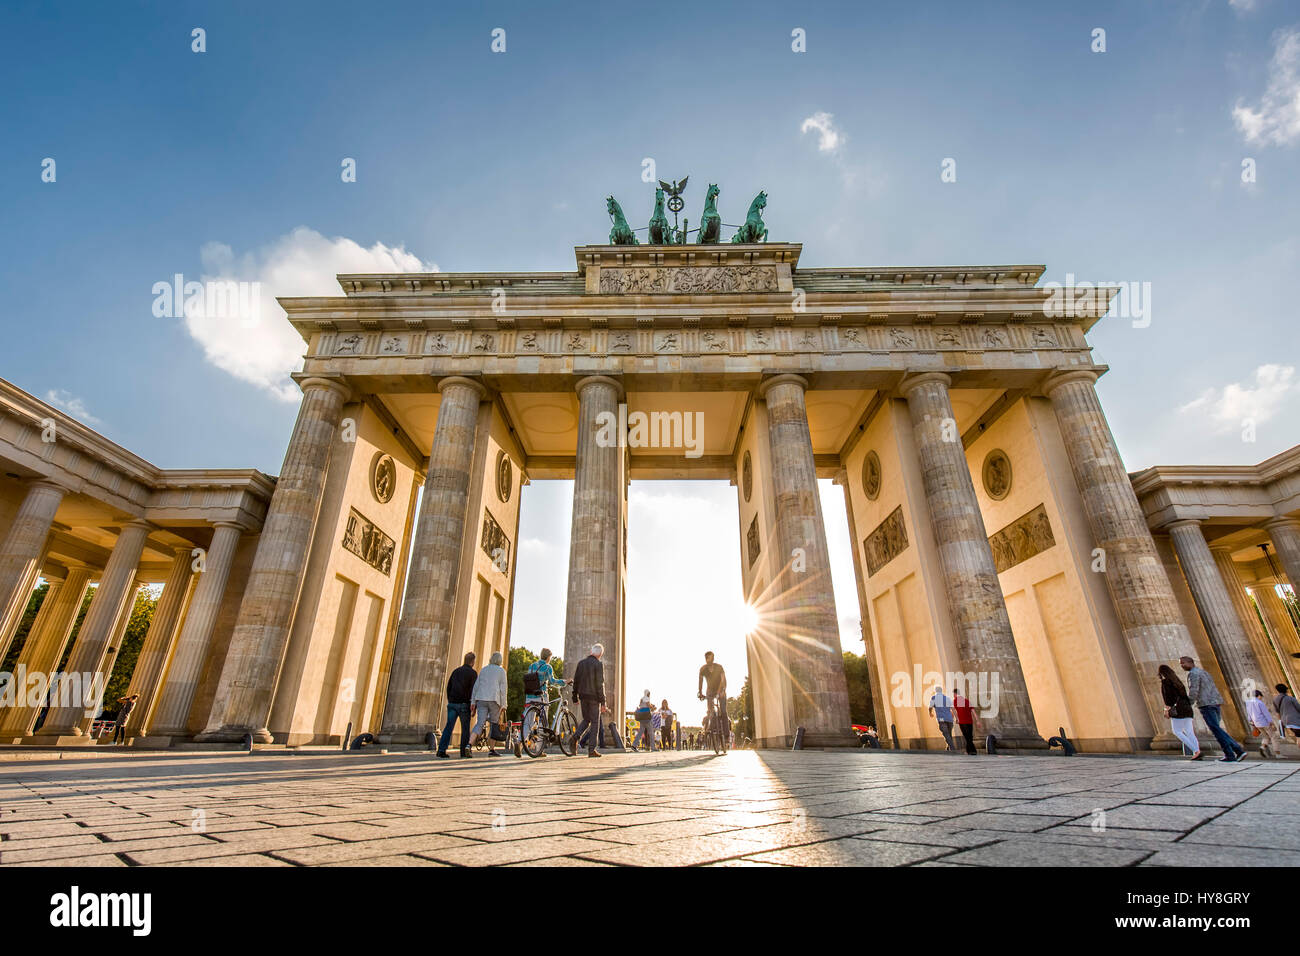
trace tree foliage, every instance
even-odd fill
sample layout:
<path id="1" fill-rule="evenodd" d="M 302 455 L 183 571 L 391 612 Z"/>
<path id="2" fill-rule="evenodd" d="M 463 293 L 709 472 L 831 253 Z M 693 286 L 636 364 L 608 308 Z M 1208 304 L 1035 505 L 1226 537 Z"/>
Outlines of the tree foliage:
<path id="1" fill-rule="evenodd" d="M 848 691 L 851 723 L 863 725 L 873 724 L 875 720 L 868 659 L 865 655 L 860 656 L 851 652 L 843 652 L 844 668 Z"/>

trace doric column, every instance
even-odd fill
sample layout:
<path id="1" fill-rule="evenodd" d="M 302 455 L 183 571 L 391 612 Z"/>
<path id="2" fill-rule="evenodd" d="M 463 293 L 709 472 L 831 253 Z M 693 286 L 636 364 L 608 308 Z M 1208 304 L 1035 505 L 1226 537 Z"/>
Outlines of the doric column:
<path id="1" fill-rule="evenodd" d="M 189 590 L 192 557 L 189 549 L 182 549 L 174 557 L 134 668 L 127 693 L 140 695 L 128 719 L 131 736 L 139 736 L 155 698 Z"/>
<path id="2" fill-rule="evenodd" d="M 184 619 L 181 625 L 152 710 L 138 725 L 147 736 L 183 736 L 188 734 L 187 721 L 225 593 L 230 570 L 244 529 L 236 523 L 221 522 L 216 525 Z"/>
<path id="3" fill-rule="evenodd" d="M 1089 370 L 1070 370 L 1051 376 L 1044 387 L 1055 414 L 1096 548 L 1105 558 L 1105 580 L 1155 733 L 1150 749 L 1179 749 L 1179 741 L 1171 734 L 1156 669 L 1162 664 L 1174 664 L 1181 655 L 1194 654 L 1193 644 L 1143 514 L 1095 392 L 1096 373 Z"/>
<path id="4" fill-rule="evenodd" d="M 624 393 L 620 381 L 605 376 L 588 376 L 576 382 L 579 406 L 567 592 L 564 656 L 566 674 L 571 676 L 578 662 L 588 656 L 592 644 L 600 642 L 609 650 L 604 658 L 607 699 L 612 701 L 619 697 L 614 685 L 618 678 L 619 586 L 622 486 L 620 463 L 624 450 L 624 437 L 608 426 L 609 416 L 618 421 L 618 405 Z M 614 439 L 606 442 L 597 437 L 602 433 Z"/>
<path id="5" fill-rule="evenodd" d="M 1198 520 L 1178 520 L 1167 526 L 1170 537 L 1228 687 L 1223 689 L 1224 695 L 1230 699 L 1240 715 L 1244 726 L 1251 726 L 1243 702 L 1243 694 L 1264 688 L 1264 676 L 1216 562 L 1207 544 Z M 1190 648 L 1182 654 L 1194 654 Z"/>
<path id="6" fill-rule="evenodd" d="M 930 514 L 944 578 L 947 601 L 957 638 L 963 672 L 998 675 L 999 692 L 997 717 L 984 718 L 984 723 L 1006 747 L 1046 747 L 1038 732 L 988 537 L 949 399 L 950 378 L 941 372 L 925 372 L 907 377 L 899 387 L 908 404 Z"/>
<path id="7" fill-rule="evenodd" d="M 214 697 L 210 723 L 197 739 L 205 741 L 238 741 L 251 732 L 256 742 L 271 742 L 267 724 L 276 682 L 287 644 L 313 538 L 333 443 L 337 440 L 348 387 L 338 378 L 309 377 L 302 379 L 303 401 L 267 514 L 222 673 Z"/>
<path id="8" fill-rule="evenodd" d="M 0 546 L 0 661 L 7 653 L 15 630 L 25 611 L 36 581 L 40 563 L 53 520 L 66 491 L 62 486 L 44 478 L 32 482 Z"/>
<path id="9" fill-rule="evenodd" d="M 1266 684 L 1258 689 L 1264 690 L 1267 697 L 1276 683 L 1284 681 L 1280 659 L 1261 623 L 1251 600 L 1241 579 L 1230 549 L 1222 547 L 1211 547 L 1210 551 L 1243 629 L 1252 647 L 1257 666 Z"/>
<path id="10" fill-rule="evenodd" d="M 1300 519 L 1292 517 L 1281 517 L 1268 522 L 1265 526 L 1284 571 L 1292 587 L 1300 594 Z"/>
<path id="11" fill-rule="evenodd" d="M 784 373 L 763 381 L 758 394 L 766 403 L 775 522 L 773 529 L 780 569 L 772 589 L 779 609 L 764 625 L 781 639 L 792 692 L 792 725 L 805 727 L 805 745 L 841 743 L 849 732 L 851 721 L 829 557 L 805 402 L 806 378 Z"/>
<path id="12" fill-rule="evenodd" d="M 448 377 L 439 382 L 441 398 L 413 546 L 413 558 L 407 577 L 405 595 L 394 645 L 387 695 L 379 739 L 386 743 L 417 743 L 441 724 L 442 715 L 434 712 L 442 695 L 450 635 L 454 617 L 471 482 L 480 402 L 486 397 L 486 390 L 479 382 L 463 377 Z"/>
<path id="13" fill-rule="evenodd" d="M 56 589 L 51 578 L 51 591 L 46 595 L 37 619 L 22 648 L 15 669 L 15 679 L 23 678 L 18 688 L 25 691 L 26 678 L 37 676 L 40 688 L 47 688 L 50 677 L 60 661 L 77 614 L 80 610 L 92 571 L 82 565 L 69 568 Z M 29 735 L 44 700 L 35 706 L 17 705 L 0 718 L 0 738 L 17 738 Z"/>
<path id="14" fill-rule="evenodd" d="M 1264 582 L 1254 588 L 1253 593 L 1260 606 L 1272 635 L 1292 674 L 1300 676 L 1300 660 L 1295 655 L 1300 654 L 1300 635 L 1287 609 L 1276 591 L 1274 582 Z M 1293 687 L 1297 685 L 1297 681 L 1294 677 L 1284 682 Z"/>
<path id="15" fill-rule="evenodd" d="M 66 668 L 67 678 L 78 691 L 76 699 L 66 701 L 67 706 L 51 706 L 45 722 L 38 732 L 39 736 L 85 737 L 95 714 L 93 710 L 102 687 L 96 680 L 106 680 L 104 669 L 105 655 L 123 623 L 124 608 L 129 620 L 129 604 L 134 597 L 133 587 L 146 539 L 154 527 L 144 520 L 133 520 L 125 525 L 120 532 L 81 627 Z"/>

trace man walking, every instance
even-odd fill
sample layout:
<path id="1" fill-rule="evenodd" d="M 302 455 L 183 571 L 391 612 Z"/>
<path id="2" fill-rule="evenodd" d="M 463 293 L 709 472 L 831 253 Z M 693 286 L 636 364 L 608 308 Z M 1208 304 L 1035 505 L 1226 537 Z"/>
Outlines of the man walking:
<path id="1" fill-rule="evenodd" d="M 473 666 L 476 656 L 473 652 L 465 654 L 463 665 L 452 672 L 447 682 L 447 715 L 437 751 L 437 758 L 449 759 L 447 750 L 456 720 L 461 722 L 461 740 L 460 751 L 462 759 L 470 757 L 469 740 L 471 693 L 478 676 Z"/>
<path id="2" fill-rule="evenodd" d="M 978 755 L 973 737 L 974 709 L 969 700 L 960 693 L 957 687 L 953 688 L 953 708 L 959 728 L 964 739 L 966 755 Z"/>
<path id="3" fill-rule="evenodd" d="M 951 732 L 953 724 L 953 714 L 950 699 L 946 696 L 941 687 L 936 686 L 929 702 L 928 713 L 936 719 L 941 733 L 946 743 L 946 751 L 951 752 L 956 752 Z"/>
<path id="4" fill-rule="evenodd" d="M 601 720 L 601 715 L 605 702 L 603 665 L 601 661 L 604 648 L 599 642 L 591 646 L 590 654 L 577 665 L 572 681 L 574 701 L 580 703 L 582 719 L 576 730 L 575 740 L 581 741 L 585 731 L 591 730 L 587 737 L 588 757 L 600 757 L 601 753 L 597 749 Z"/>
<path id="5" fill-rule="evenodd" d="M 1223 701 L 1210 675 L 1205 671 L 1195 665 L 1194 659 L 1184 655 L 1180 660 L 1180 666 L 1187 674 L 1187 688 L 1188 696 L 1200 711 L 1204 720 L 1225 753 L 1219 762 L 1236 762 L 1244 759 L 1246 752 L 1221 726 L 1221 708 Z"/>

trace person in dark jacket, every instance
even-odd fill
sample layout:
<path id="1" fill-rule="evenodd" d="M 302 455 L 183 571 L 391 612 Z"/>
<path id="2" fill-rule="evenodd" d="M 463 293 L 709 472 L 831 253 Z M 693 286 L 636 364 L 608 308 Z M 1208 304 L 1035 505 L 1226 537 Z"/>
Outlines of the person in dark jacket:
<path id="1" fill-rule="evenodd" d="M 1194 716 L 1191 700 L 1183 683 L 1168 665 L 1160 665 L 1158 672 L 1161 683 L 1161 694 L 1166 707 L 1166 713 L 1171 722 L 1171 729 L 1190 752 L 1190 760 L 1202 760 L 1201 748 L 1193 727 Z"/>
<path id="2" fill-rule="evenodd" d="M 471 703 L 471 694 L 478 676 L 473 666 L 476 656 L 473 652 L 465 654 L 463 665 L 452 672 L 447 682 L 447 714 L 437 753 L 438 758 L 450 759 L 447 750 L 455 723 L 459 720 L 461 725 L 460 751 L 462 759 L 470 757 L 469 742 Z"/>
<path id="3" fill-rule="evenodd" d="M 585 731 L 590 730 L 587 741 L 588 757 L 600 757 L 600 752 L 596 749 L 601 722 L 601 713 L 604 708 L 605 698 L 603 682 L 604 672 L 602 663 L 603 645 L 597 643 L 592 646 L 590 654 L 578 664 L 573 677 L 573 699 L 581 705 L 582 720 L 576 731 L 575 740 L 581 741 Z"/>

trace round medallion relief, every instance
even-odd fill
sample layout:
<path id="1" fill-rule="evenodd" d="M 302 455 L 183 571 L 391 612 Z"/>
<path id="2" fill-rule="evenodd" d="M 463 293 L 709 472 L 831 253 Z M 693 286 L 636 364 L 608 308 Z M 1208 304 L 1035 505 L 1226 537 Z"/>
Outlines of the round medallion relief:
<path id="1" fill-rule="evenodd" d="M 371 491 L 377 501 L 382 504 L 386 504 L 392 499 L 396 486 L 396 467 L 392 457 L 381 452 L 376 454 L 371 467 Z"/>
<path id="2" fill-rule="evenodd" d="M 992 498 L 996 500 L 1004 499 L 1009 493 L 1012 483 L 1012 473 L 1011 464 L 1007 455 L 1000 449 L 995 449 L 986 456 L 982 469 L 982 479 L 985 491 Z"/>
<path id="3" fill-rule="evenodd" d="M 873 450 L 866 455 L 863 465 L 862 483 L 865 494 L 869 500 L 876 500 L 880 492 L 882 480 L 881 464 L 877 453 Z"/>
<path id="4" fill-rule="evenodd" d="M 744 499 L 748 503 L 751 498 L 753 477 L 751 455 L 749 451 L 746 451 L 743 459 L 742 472 L 742 487 Z"/>
<path id="5" fill-rule="evenodd" d="M 496 489 L 499 499 L 503 502 L 508 502 L 511 496 L 513 480 L 513 469 L 510 457 L 502 450 L 498 455 L 496 467 Z"/>

